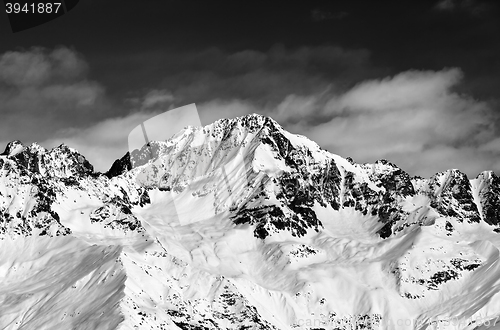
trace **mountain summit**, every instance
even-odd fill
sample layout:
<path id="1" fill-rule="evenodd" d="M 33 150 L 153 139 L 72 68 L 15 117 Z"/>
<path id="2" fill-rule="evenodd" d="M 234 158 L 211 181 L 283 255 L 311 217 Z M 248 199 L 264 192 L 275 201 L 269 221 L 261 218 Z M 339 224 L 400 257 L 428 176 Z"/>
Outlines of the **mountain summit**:
<path id="1" fill-rule="evenodd" d="M 487 329 L 500 317 L 500 222 L 500 179 L 492 172 L 483 172 L 473 179 L 456 169 L 441 172 L 428 179 L 413 177 L 384 159 L 372 164 L 359 164 L 326 151 L 307 138 L 286 132 L 274 119 L 254 114 L 234 119 L 224 119 L 203 127 L 187 127 L 167 141 L 153 141 L 117 160 L 106 174 L 95 173 L 86 158 L 64 144 L 49 151 L 36 144 L 25 146 L 18 140 L 10 143 L 0 158 L 0 329 L 446 329 Z"/>

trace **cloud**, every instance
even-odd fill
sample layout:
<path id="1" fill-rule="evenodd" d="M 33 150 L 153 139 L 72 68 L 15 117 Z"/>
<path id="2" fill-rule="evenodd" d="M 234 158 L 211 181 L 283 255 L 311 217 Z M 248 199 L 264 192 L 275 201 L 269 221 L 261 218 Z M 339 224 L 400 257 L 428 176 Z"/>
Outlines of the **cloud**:
<path id="1" fill-rule="evenodd" d="M 63 143 L 77 150 L 85 156 L 89 160 L 96 170 L 103 172 L 107 171 L 115 160 L 122 157 L 128 150 L 128 135 L 139 124 L 160 113 L 158 112 L 137 112 L 125 116 L 106 119 L 88 127 L 84 128 L 80 128 L 76 127 L 63 129 L 56 132 L 54 136 L 39 143 L 49 149 Z"/>
<path id="2" fill-rule="evenodd" d="M 50 138 L 40 142 L 41 145 L 49 149 L 63 143 L 71 147 L 76 149 L 86 157 L 93 165 L 96 170 L 103 172 L 107 171 L 115 160 L 122 157 L 129 149 L 128 142 L 128 137 L 131 131 L 138 125 L 172 108 L 172 105 L 167 108 L 159 106 L 155 108 L 143 110 L 119 117 L 109 118 L 84 128 L 78 127 L 67 128 L 59 130 Z M 221 118 L 232 118 L 259 111 L 262 110 L 246 102 L 237 100 L 230 100 L 226 101 L 218 100 L 213 100 L 206 103 L 197 104 L 202 125 L 207 125 Z M 165 126 L 165 132 L 171 132 L 172 130 Z M 171 136 L 164 136 L 165 140 Z"/>
<path id="3" fill-rule="evenodd" d="M 302 95 L 311 95 L 322 91 L 327 88 L 340 88 L 366 77 L 375 76 L 379 73 L 370 65 L 370 52 L 364 49 L 356 49 L 352 50 L 334 46 L 304 47 L 289 49 L 281 45 L 276 45 L 265 52 L 253 50 L 248 50 L 231 53 L 215 48 L 211 48 L 204 51 L 195 53 L 166 55 L 161 61 L 169 63 L 167 72 L 161 84 L 156 88 L 170 91 L 178 103 L 207 102 L 216 99 L 232 100 L 230 99 L 248 100 L 264 106 L 268 103 L 276 104 L 282 101 L 284 97 L 291 94 Z"/>
<path id="4" fill-rule="evenodd" d="M 439 171 L 457 167 L 473 177 L 483 170 L 492 169 L 500 173 L 500 144 L 497 138 L 499 115 L 492 103 L 474 99 L 467 95 L 454 92 L 464 79 L 464 73 L 456 67 L 437 71 L 425 71 L 411 70 L 380 79 L 368 79 L 344 90 L 328 88 L 304 95 L 291 93 L 284 95 L 280 101 L 263 103 L 249 99 L 215 99 L 197 104 L 204 125 L 220 118 L 231 118 L 254 112 L 271 116 L 292 132 L 305 135 L 317 142 L 324 148 L 345 157 L 350 156 L 359 162 L 372 162 L 382 158 L 389 159 L 411 173 L 428 177 Z"/>
<path id="5" fill-rule="evenodd" d="M 38 142 L 43 146 L 49 149 L 63 143 L 71 147 L 76 149 L 86 157 L 93 165 L 96 170 L 103 172 L 107 171 L 115 160 L 122 157 L 129 150 L 128 141 L 128 137 L 131 131 L 138 125 L 166 111 L 172 107 L 167 108 L 157 108 L 151 111 L 150 109 L 132 113 L 121 117 L 109 118 L 90 126 L 83 128 L 75 127 L 62 129 L 54 133 L 54 137 Z M 221 118 L 230 118 L 255 112 L 259 110 L 251 104 L 236 100 L 228 101 L 213 100 L 209 102 L 197 105 L 202 123 L 202 125 L 207 125 Z M 166 126 L 165 131 L 171 131 Z M 166 140 L 169 136 L 164 137 Z"/>
<path id="6" fill-rule="evenodd" d="M 317 142 L 324 148 L 345 157 L 349 156 L 358 162 L 373 162 L 378 159 L 389 159 L 413 175 L 428 177 L 436 172 L 450 168 L 458 168 L 473 177 L 483 170 L 492 169 L 500 173 L 500 144 L 496 135 L 498 116 L 491 104 L 452 91 L 464 78 L 462 71 L 456 68 L 437 71 L 408 71 L 381 79 L 366 80 L 344 91 L 328 89 L 309 95 L 287 94 L 280 102 L 262 104 L 253 100 L 231 99 L 214 99 L 197 104 L 202 124 L 206 125 L 220 118 L 232 118 L 251 113 L 258 113 L 271 116 L 293 133 L 302 134 Z M 152 106 L 123 117 L 109 119 L 84 129 L 73 129 L 59 132 L 58 138 L 43 142 L 46 147 L 64 142 L 80 150 L 101 171 L 107 170 L 114 160 L 122 156 L 127 150 L 127 136 L 134 127 L 144 121 L 175 106 L 175 98 L 165 90 L 147 91 L 138 101 L 138 105 L 148 104 Z M 162 100 L 158 102 L 150 102 L 145 100 Z"/>
<path id="7" fill-rule="evenodd" d="M 8 140 L 21 137 L 25 140 L 45 138 L 58 129 L 80 123 L 84 125 L 99 118 L 99 112 L 105 105 L 105 90 L 99 83 L 86 79 L 88 66 L 82 56 L 75 51 L 65 47 L 58 47 L 50 51 L 37 46 L 29 50 L 19 51 L 10 51 L 0 55 L 0 113 L 2 117 L 2 122 L 0 128 L 0 140 Z"/>
<path id="8" fill-rule="evenodd" d="M 167 103 L 171 103 L 175 100 L 174 99 L 173 95 L 169 92 L 165 90 L 151 90 L 151 91 L 147 93 L 144 97 L 142 101 L 142 108 L 151 108 L 151 107 Z"/>
<path id="9" fill-rule="evenodd" d="M 464 77 L 459 69 L 445 69 L 440 71 L 407 71 L 391 77 L 363 82 L 343 94 L 335 96 L 326 104 L 323 111 L 332 116 L 331 120 L 314 127 L 304 127 L 305 133 L 321 145 L 334 152 L 344 156 L 350 156 L 361 162 L 372 162 L 380 158 L 389 159 L 411 173 L 428 176 L 439 170 L 458 167 L 470 175 L 476 176 L 480 171 L 489 169 L 500 170 L 495 164 L 500 152 L 492 147 L 497 129 L 494 123 L 498 118 L 498 114 L 489 103 L 475 100 L 465 95 L 454 93 L 453 89 Z"/>
<path id="10" fill-rule="evenodd" d="M 333 88 L 318 89 L 311 93 L 286 94 L 277 102 L 260 103 L 250 99 L 216 99 L 198 104 L 203 124 L 225 117 L 234 117 L 254 112 L 271 116 L 292 132 L 308 136 L 330 151 L 346 157 L 350 156 L 360 162 L 371 162 L 383 158 L 389 159 L 411 173 L 428 177 L 438 171 L 457 167 L 471 176 L 477 175 L 480 171 L 490 169 L 500 172 L 500 162 L 496 161 L 500 155 L 500 145 L 496 136 L 499 117 L 492 103 L 474 99 L 465 94 L 460 94 L 454 91 L 463 82 L 464 74 L 458 67 L 437 71 L 425 71 L 411 70 L 381 79 L 369 79 L 344 90 Z"/>
<path id="11" fill-rule="evenodd" d="M 439 11 L 456 12 L 465 12 L 470 14 L 474 16 L 480 16 L 489 10 L 492 6 L 488 3 L 482 2 L 475 0 L 442 0 L 437 2 L 434 8 Z"/>
<path id="12" fill-rule="evenodd" d="M 14 87 L 38 86 L 52 82 L 72 80 L 81 76 L 87 71 L 87 66 L 85 62 L 76 52 L 64 47 L 59 47 L 50 52 L 45 49 L 36 46 L 29 51 L 10 51 L 5 53 L 0 56 L 0 82 Z"/>
<path id="13" fill-rule="evenodd" d="M 206 125 L 220 118 L 231 118 L 251 113 L 258 113 L 272 117 L 293 133 L 302 134 L 317 142 L 324 148 L 345 157 L 350 156 L 359 162 L 371 162 L 383 158 L 391 160 L 410 173 L 428 177 L 438 171 L 456 167 L 473 177 L 482 170 L 493 169 L 500 174 L 499 103 L 478 100 L 457 91 L 466 78 L 460 69 L 452 68 L 435 71 L 410 70 L 391 75 L 372 66 L 368 50 L 351 50 L 333 46 L 289 48 L 277 45 L 265 52 L 253 50 L 229 52 L 214 48 L 194 53 L 168 54 L 158 62 L 146 60 L 144 66 L 168 63 L 162 82 L 113 103 L 102 85 L 87 78 L 88 65 L 76 51 L 62 47 L 51 51 L 39 48 L 0 55 L 0 141 L 20 139 L 26 142 L 36 140 L 46 147 L 52 147 L 63 142 L 79 150 L 101 171 L 105 171 L 127 151 L 127 137 L 131 130 L 142 122 L 169 109 L 196 102 L 202 124 Z"/>
<path id="14" fill-rule="evenodd" d="M 410 107 L 420 107 L 426 104 L 437 101 L 443 96 L 446 95 L 450 87 L 458 83 L 462 77 L 461 71 L 456 69 L 442 71 L 437 73 L 433 71 L 407 71 L 394 76 L 382 79 L 363 82 L 333 101 L 330 107 L 333 112 L 349 107 L 353 111 L 381 111 L 392 110 Z"/>
<path id="15" fill-rule="evenodd" d="M 226 100 L 217 99 L 199 104 L 197 106 L 199 112 L 202 125 L 206 125 L 222 118 L 233 118 L 253 113 L 265 114 L 270 112 L 270 109 L 263 108 L 248 101 L 235 99 L 231 100 Z"/>

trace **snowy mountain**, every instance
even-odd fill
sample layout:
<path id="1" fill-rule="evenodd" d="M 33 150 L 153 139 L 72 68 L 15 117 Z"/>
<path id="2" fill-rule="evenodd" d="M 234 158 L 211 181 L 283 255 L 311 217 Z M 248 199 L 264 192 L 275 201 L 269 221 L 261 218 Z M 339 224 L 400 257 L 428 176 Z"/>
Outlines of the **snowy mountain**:
<path id="1" fill-rule="evenodd" d="M 372 164 L 359 164 L 323 150 L 305 137 L 291 134 L 269 117 L 250 115 L 230 120 L 223 119 L 204 127 L 187 127 L 167 141 L 154 141 L 116 161 L 107 173 L 96 173 L 84 156 L 64 144 L 49 151 L 36 144 L 26 146 L 18 141 L 10 142 L 0 159 L 0 329 L 493 329 L 500 328 L 500 179 L 492 172 L 483 172 L 472 180 L 458 170 L 447 170 L 427 179 L 411 176 L 385 159 Z"/>

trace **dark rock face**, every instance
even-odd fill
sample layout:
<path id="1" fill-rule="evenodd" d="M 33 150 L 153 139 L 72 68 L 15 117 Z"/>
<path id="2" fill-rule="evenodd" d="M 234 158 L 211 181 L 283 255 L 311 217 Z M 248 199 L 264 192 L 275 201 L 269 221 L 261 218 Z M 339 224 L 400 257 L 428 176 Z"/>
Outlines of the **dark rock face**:
<path id="1" fill-rule="evenodd" d="M 378 209 L 379 220 L 385 224 L 378 232 L 382 238 L 386 238 L 390 236 L 392 232 L 391 229 L 395 223 L 406 218 L 409 214 L 402 210 L 399 202 L 405 198 L 410 197 L 415 195 L 415 191 L 409 175 L 394 164 L 383 161 L 379 161 L 375 164 L 382 164 L 391 166 L 391 171 L 379 173 L 375 172 L 373 173 L 372 177 L 379 187 L 383 187 L 385 189 L 385 193 L 379 198 L 379 205 L 382 204 Z M 403 228 L 400 227 L 395 229 L 398 231 Z"/>
<path id="2" fill-rule="evenodd" d="M 378 216 L 380 222 L 385 225 L 377 232 L 383 238 L 387 238 L 395 231 L 401 230 L 403 228 L 393 228 L 397 222 L 406 218 L 408 214 L 401 209 L 400 201 L 407 197 L 415 195 L 414 187 L 408 174 L 395 165 L 384 160 L 380 160 L 373 165 L 364 165 L 363 168 L 368 174 L 369 179 L 380 189 L 378 190 L 371 189 L 368 182 L 360 181 L 353 172 L 346 172 L 344 180 L 344 186 L 343 207 L 353 207 L 364 215 Z"/>
<path id="3" fill-rule="evenodd" d="M 86 176 L 94 173 L 93 166 L 87 161 L 83 155 L 63 144 L 49 151 L 35 143 L 29 146 L 24 146 L 20 141 L 13 141 L 7 145 L 6 149 L 2 154 L 8 158 L 13 159 L 16 163 L 32 173 L 38 173 L 43 175 L 60 177 L 79 176 Z"/>
<path id="4" fill-rule="evenodd" d="M 16 150 L 22 149 L 21 150 L 26 148 L 26 147 L 22 142 L 18 140 L 15 140 L 8 143 L 3 153 L 1 154 L 0 155 L 4 156 L 8 156 L 13 154 L 17 151 Z"/>
<path id="5" fill-rule="evenodd" d="M 341 174 L 334 160 L 330 159 L 326 163 L 316 160 L 308 148 L 297 148 L 277 129 L 273 120 L 266 120 L 262 125 L 259 137 L 261 143 L 267 144 L 275 153 L 276 159 L 281 160 L 289 167 L 290 171 L 285 171 L 278 177 L 271 180 L 273 184 L 279 188 L 276 195 L 279 205 L 261 208 L 243 208 L 233 217 L 233 221 L 237 224 L 245 223 L 256 224 L 255 236 L 263 239 L 269 235 L 271 230 L 287 230 L 294 236 L 300 237 L 306 234 L 308 229 L 318 230 L 322 225 L 313 208 L 315 202 L 324 207 L 330 206 L 334 210 L 338 210 L 340 206 L 340 194 Z M 254 132 L 258 132 L 256 118 L 244 123 Z M 263 200 L 268 198 L 260 188 L 253 196 L 253 200 Z M 268 128 L 263 131 L 262 127 Z"/>
<path id="6" fill-rule="evenodd" d="M 437 291 L 441 289 L 442 285 L 450 281 L 460 280 L 459 279 L 478 268 L 482 265 L 482 260 L 478 259 L 468 259 L 456 258 L 435 260 L 430 257 L 424 264 L 418 263 L 410 267 L 407 262 L 400 262 L 393 268 L 391 272 L 396 278 L 401 296 L 410 299 L 416 299 L 423 298 L 428 291 Z M 421 287 L 419 291 L 423 295 L 413 295 L 405 291 L 401 286 L 409 283 L 413 286 Z M 416 267 L 426 271 L 420 273 L 420 276 L 415 276 L 415 273 L 409 273 L 410 268 Z M 427 272 L 432 263 L 439 264 L 433 271 Z"/>
<path id="7" fill-rule="evenodd" d="M 343 207 L 354 207 L 358 211 L 362 212 L 364 216 L 367 215 L 370 207 L 374 207 L 377 203 L 378 197 L 378 193 L 371 189 L 366 182 L 361 182 L 357 181 L 353 172 L 346 172 L 344 179 L 344 186 L 347 188 L 344 193 L 343 200 L 344 200 Z"/>
<path id="8" fill-rule="evenodd" d="M 481 218 L 473 197 L 470 181 L 465 174 L 457 170 L 447 170 L 449 171 L 438 173 L 430 179 L 430 190 L 431 206 L 444 216 L 455 217 L 461 222 L 465 220 L 469 223 L 478 223 Z"/>
<path id="9" fill-rule="evenodd" d="M 362 170 L 369 173 L 369 178 L 380 190 L 373 190 L 368 183 L 363 181 L 352 172 L 346 170 L 343 178 L 339 168 L 333 159 L 323 162 L 316 161 L 308 148 L 296 148 L 271 122 L 266 131 L 260 135 L 261 142 L 270 146 L 277 155 L 277 159 L 283 160 L 291 170 L 284 173 L 275 180 L 280 190 L 276 197 L 291 215 L 285 215 L 290 223 L 304 225 L 303 229 L 312 228 L 318 229 L 322 225 L 312 208 L 316 202 L 323 207 L 330 206 L 334 211 L 344 207 L 353 207 L 364 215 L 378 216 L 380 220 L 384 225 L 379 231 L 379 235 L 384 238 L 388 237 L 392 234 L 395 223 L 406 218 L 408 214 L 401 209 L 400 201 L 407 197 L 415 195 L 415 190 L 408 174 L 393 164 L 386 161 L 380 161 L 372 166 L 365 165 Z M 248 210 L 236 216 L 237 222 L 252 222 L 248 219 L 259 219 L 262 215 L 260 210 L 253 217 L 248 214 L 254 212 Z M 305 230 L 301 230 L 294 224 L 287 227 L 294 227 L 293 234 L 300 236 L 305 234 Z M 267 236 L 267 231 L 260 229 L 257 236 L 262 237 Z M 286 228 L 286 224 L 280 224 L 277 228 Z M 270 223 L 281 223 L 274 218 Z M 254 124 L 249 124 L 252 128 L 256 131 Z M 383 166 L 383 170 L 378 169 Z M 341 196 L 342 187 L 344 188 Z"/>
<path id="10" fill-rule="evenodd" d="M 286 224 L 283 220 L 284 220 L 284 215 L 280 208 L 273 206 L 269 206 L 267 207 L 261 207 L 244 209 L 240 212 L 233 218 L 233 222 L 238 225 L 239 224 L 247 224 L 256 225 L 254 232 L 254 236 L 261 239 L 265 239 L 269 234 L 269 226 L 273 226 L 277 229 L 284 229 Z"/>
<path id="11" fill-rule="evenodd" d="M 381 164 L 391 166 L 391 171 L 387 172 L 378 172 L 374 171 L 370 178 L 380 186 L 385 188 L 385 190 L 395 194 L 402 197 L 413 196 L 415 195 L 415 190 L 412 183 L 409 175 L 401 169 L 395 165 L 384 160 L 380 160 L 375 163 L 375 165 Z"/>
<path id="12" fill-rule="evenodd" d="M 128 152 L 120 159 L 115 160 L 111 167 L 105 174 L 108 178 L 110 178 L 118 176 L 125 173 L 130 170 L 132 169 L 132 167 L 130 153 Z"/>
<path id="13" fill-rule="evenodd" d="M 115 229 L 119 229 L 123 231 L 133 231 L 142 226 L 140 222 L 132 213 L 129 207 L 115 200 L 107 203 L 103 206 L 99 207 L 93 211 L 90 215 L 90 219 L 91 223 L 98 222 L 103 222 L 105 228 L 107 227 Z"/>
<path id="14" fill-rule="evenodd" d="M 500 226 L 500 178 L 491 171 L 490 176 L 487 180 L 485 190 L 481 192 L 481 202 L 483 217 L 485 222 L 491 225 Z"/>

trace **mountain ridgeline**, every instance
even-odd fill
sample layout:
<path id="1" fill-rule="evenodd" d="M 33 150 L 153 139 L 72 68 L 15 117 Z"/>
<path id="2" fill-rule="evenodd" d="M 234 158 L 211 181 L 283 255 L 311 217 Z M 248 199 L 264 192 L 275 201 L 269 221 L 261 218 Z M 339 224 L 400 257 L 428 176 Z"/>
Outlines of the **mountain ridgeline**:
<path id="1" fill-rule="evenodd" d="M 453 217 L 462 222 L 485 222 L 497 229 L 500 217 L 500 178 L 490 170 L 482 173 L 470 181 L 465 174 L 455 169 L 437 173 L 429 179 L 413 178 L 397 166 L 385 160 L 378 161 L 374 164 L 356 164 L 350 159 L 337 163 L 339 157 L 328 153 L 309 141 L 307 145 L 295 145 L 285 136 L 282 128 L 270 118 L 254 115 L 215 122 L 212 132 L 203 130 L 204 134 L 211 133 L 215 141 L 209 141 L 205 147 L 214 149 L 214 143 L 225 148 L 239 149 L 244 140 L 232 139 L 235 130 L 243 131 L 247 134 L 252 134 L 252 147 L 248 149 L 249 154 L 246 158 L 250 159 L 258 144 L 268 146 L 275 160 L 286 164 L 287 169 L 271 179 L 282 191 L 276 196 L 280 203 L 286 207 L 289 218 L 276 206 L 241 207 L 232 216 L 234 223 L 251 223 L 256 227 L 255 235 L 263 239 L 268 235 L 265 226 L 270 225 L 276 229 L 290 230 L 293 234 L 300 235 L 308 228 L 318 228 L 322 225 L 311 207 L 316 203 L 324 207 L 328 206 L 335 210 L 342 208 L 352 208 L 366 216 L 374 216 L 381 226 L 376 234 L 385 239 L 410 225 L 405 221 L 409 214 L 400 206 L 403 200 L 420 195 L 429 197 L 429 206 L 443 217 Z M 95 173 L 91 164 L 75 150 L 63 144 L 49 151 L 35 143 L 26 147 L 18 140 L 8 144 L 0 159 L 3 180 L 13 176 L 16 182 L 21 182 L 54 196 L 68 186 L 78 186 L 82 179 L 96 181 L 117 178 L 135 168 L 142 166 L 160 157 L 169 157 L 165 142 L 153 142 L 115 161 L 105 174 Z M 26 214 L 18 224 L 26 230 L 18 233 L 26 234 L 39 214 L 21 208 L 8 217 L 16 217 L 17 213 Z M 17 232 L 4 219 L 1 234 Z M 250 199 L 266 199 L 265 192 L 257 190 Z M 3 195 L 4 205 L 0 211 L 7 216 L 10 204 Z M 125 190 L 118 200 L 131 200 Z M 50 199 L 45 202 L 46 208 L 50 210 Z M 136 186 L 137 190 L 142 191 L 144 187 Z"/>
<path id="2" fill-rule="evenodd" d="M 153 141 L 115 161 L 106 173 L 97 173 L 83 155 L 65 145 L 48 150 L 35 143 L 27 146 L 18 141 L 10 142 L 0 157 L 0 250 L 15 247 L 18 251 L 9 257 L 0 251 L 0 309 L 10 312 L 0 316 L 0 328 L 17 329 L 20 324 L 49 328 L 56 316 L 64 325 L 83 329 L 90 323 L 94 329 L 304 329 L 353 329 L 353 325 L 370 329 L 436 329 L 445 316 L 466 319 L 479 314 L 488 321 L 500 315 L 498 249 L 500 238 L 500 178 L 491 171 L 482 172 L 472 180 L 455 168 L 427 178 L 413 177 L 385 159 L 371 164 L 355 164 L 352 159 L 329 153 L 307 138 L 289 133 L 271 118 L 254 114 L 234 119 L 223 119 L 204 127 L 188 127 L 166 141 Z M 64 268 L 64 262 L 53 256 L 45 260 L 49 266 L 34 263 L 23 251 L 34 251 L 42 245 L 81 259 L 80 266 L 68 266 L 67 285 L 26 288 L 13 304 L 11 289 L 1 283 L 15 283 L 17 278 L 29 279 L 46 270 Z M 75 301 L 94 295 L 98 307 L 62 305 L 76 288 L 80 288 Z M 410 325 L 396 326 L 399 319 L 411 320 Z M 50 315 L 31 311 L 36 304 Z M 475 291 L 465 289 L 476 283 Z"/>

